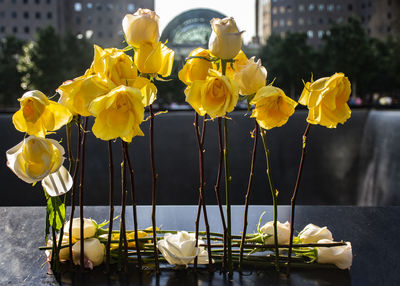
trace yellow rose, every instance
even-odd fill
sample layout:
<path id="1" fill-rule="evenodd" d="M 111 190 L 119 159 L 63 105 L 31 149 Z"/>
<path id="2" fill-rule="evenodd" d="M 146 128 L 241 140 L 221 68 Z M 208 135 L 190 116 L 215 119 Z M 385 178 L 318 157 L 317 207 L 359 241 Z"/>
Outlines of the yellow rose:
<path id="1" fill-rule="evenodd" d="M 231 112 L 237 104 L 238 98 L 238 85 L 231 79 L 214 70 L 209 70 L 209 76 L 204 80 L 195 80 L 192 85 L 185 90 L 186 100 L 202 117 L 207 113 L 212 118 L 225 116 L 227 112 Z"/>
<path id="2" fill-rule="evenodd" d="M 148 106 L 154 102 L 156 98 L 157 93 L 157 89 L 155 85 L 148 79 L 143 77 L 138 76 L 133 83 L 132 87 L 140 89 L 142 97 L 142 102 L 144 106 Z"/>
<path id="3" fill-rule="evenodd" d="M 88 116 L 93 115 L 87 110 L 92 100 L 100 96 L 108 93 L 110 89 L 109 88 L 107 82 L 103 80 L 96 75 L 86 73 L 86 74 L 77 78 L 65 82 L 60 86 L 58 87 L 57 91 L 60 95 L 59 103 L 65 106 L 74 114 L 78 114 L 84 116 Z"/>
<path id="4" fill-rule="evenodd" d="M 146 43 L 155 43 L 159 41 L 159 25 L 158 27 L 159 16 L 153 11 L 148 9 L 144 9 L 140 8 L 133 14 L 127 14 L 123 19 L 122 24 L 124 33 L 127 41 L 129 45 L 137 47 L 141 44 Z"/>
<path id="5" fill-rule="evenodd" d="M 114 48 L 103 49 L 95 44 L 94 47 L 95 51 L 94 60 L 90 69 L 100 77 L 110 81 L 115 85 L 111 85 L 110 88 L 111 89 L 120 85 L 125 85 L 129 86 L 134 81 L 137 76 L 137 71 L 136 67 L 133 62 L 132 58 L 126 54 L 121 50 Z"/>
<path id="6" fill-rule="evenodd" d="M 63 156 L 65 152 L 63 147 L 56 140 L 37 137 L 33 136 L 29 136 L 17 145 L 10 149 L 6 152 L 7 162 L 7 166 L 22 180 L 30 184 L 42 180 L 42 185 L 46 192 L 51 196 L 58 196 L 65 193 L 71 189 L 72 185 L 72 179 L 66 168 L 62 166 L 64 160 Z"/>
<path id="7" fill-rule="evenodd" d="M 125 86 L 120 86 L 110 91 L 108 94 L 94 99 L 90 105 L 89 110 L 96 118 L 92 130 L 94 135 L 98 138 L 106 141 L 120 137 L 127 142 L 131 142 L 132 138 L 137 135 L 142 136 L 144 135 L 139 126 L 143 120 L 144 116 L 144 106 L 142 102 L 142 96 L 139 89 Z"/>
<path id="8" fill-rule="evenodd" d="M 266 85 L 266 81 L 267 73 L 266 69 L 261 64 L 261 60 L 259 59 L 256 64 L 254 60 L 254 56 L 248 60 L 246 64 L 241 67 L 234 75 L 234 80 L 238 83 L 239 87 L 239 93 L 242 95 L 250 95 L 255 93 L 262 87 Z"/>
<path id="9" fill-rule="evenodd" d="M 242 40 L 241 36 L 242 32 L 239 32 L 235 20 L 231 17 L 222 19 L 217 18 L 213 18 L 210 22 L 212 28 L 212 32 L 209 41 L 209 49 L 212 54 L 217 57 L 223 59 L 233 59 L 239 52 L 241 48 L 242 44 Z"/>
<path id="10" fill-rule="evenodd" d="M 90 238 L 84 240 L 84 255 L 88 261 L 85 261 L 85 267 L 88 268 L 93 269 L 93 267 L 102 264 L 104 258 L 105 246 L 96 238 Z M 72 247 L 73 261 L 75 265 L 80 265 L 81 242 L 82 241 L 77 241 Z"/>
<path id="11" fill-rule="evenodd" d="M 13 123 L 16 129 L 22 132 L 41 137 L 43 137 L 50 131 L 54 131 L 59 129 L 64 125 L 71 121 L 72 115 L 70 111 L 66 107 L 48 99 L 43 93 L 37 90 L 32 91 L 28 91 L 19 99 L 21 108 L 12 116 Z"/>
<path id="12" fill-rule="evenodd" d="M 232 65 L 229 62 L 226 67 L 226 73 L 225 75 L 231 78 L 233 78 L 235 73 L 240 70 L 240 68 L 246 64 L 248 60 L 247 56 L 245 54 L 241 49 L 238 54 L 235 56 L 234 61 Z M 217 68 L 215 64 L 214 65 L 213 63 L 214 69 L 218 69 Z"/>
<path id="13" fill-rule="evenodd" d="M 144 43 L 140 45 L 135 51 L 134 57 L 134 61 L 138 69 L 141 73 L 148 74 L 159 74 L 164 77 L 171 75 L 174 57 L 174 51 L 170 49 L 166 46 L 160 42 L 157 43 L 151 44 Z"/>
<path id="14" fill-rule="evenodd" d="M 343 124 L 351 115 L 351 111 L 347 103 L 348 100 L 351 93 L 351 86 L 347 77 L 342 73 L 336 73 L 330 77 L 325 77 L 311 83 L 307 82 L 299 100 L 299 103 L 303 105 L 307 105 L 309 112 L 307 120 L 310 124 L 319 124 L 328 128 L 336 128 L 337 124 L 339 123 Z"/>
<path id="15" fill-rule="evenodd" d="M 213 66 L 211 62 L 207 60 L 199 58 L 193 58 L 188 60 L 187 60 L 181 71 L 178 72 L 179 79 L 187 85 L 190 85 L 193 81 L 198 80 L 205 80 L 208 75 L 208 70 L 213 68 Z M 193 56 L 203 57 L 210 60 L 210 55 L 209 51 L 202 48 L 197 48 L 190 53 L 189 57 L 195 57 Z"/>
<path id="16" fill-rule="evenodd" d="M 258 124 L 263 128 L 268 130 L 275 127 L 279 127 L 283 125 L 287 122 L 289 117 L 293 114 L 296 106 L 297 106 L 297 102 L 286 96 L 284 92 L 279 88 L 272 86 L 265 86 L 258 90 L 255 96 L 250 102 L 250 104 L 254 104 L 255 106 L 251 116 L 252 118 L 256 118 Z"/>

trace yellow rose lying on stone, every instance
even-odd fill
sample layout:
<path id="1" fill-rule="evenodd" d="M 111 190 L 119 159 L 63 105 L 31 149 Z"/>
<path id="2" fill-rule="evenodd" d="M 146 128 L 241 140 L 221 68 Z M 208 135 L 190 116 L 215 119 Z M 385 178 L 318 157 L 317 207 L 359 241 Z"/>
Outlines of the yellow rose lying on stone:
<path id="1" fill-rule="evenodd" d="M 234 80 L 238 83 L 239 87 L 239 93 L 242 95 L 250 95 L 255 93 L 262 87 L 266 86 L 267 70 L 261 64 L 260 58 L 257 62 L 254 61 L 254 57 L 253 57 L 247 61 L 245 65 L 242 65 L 234 75 Z"/>
<path id="2" fill-rule="evenodd" d="M 153 11 L 148 9 L 144 9 L 140 8 L 133 14 L 128 14 L 123 18 L 122 25 L 126 40 L 129 45 L 137 47 L 141 44 L 146 43 L 155 43 L 159 41 L 159 25 L 158 27 L 159 16 Z"/>
<path id="3" fill-rule="evenodd" d="M 62 165 L 64 158 L 63 156 L 65 152 L 63 147 L 56 140 L 37 137 L 33 136 L 29 136 L 17 145 L 10 149 L 6 152 L 7 162 L 7 166 L 22 180 L 28 183 L 34 183 L 42 180 L 42 185 L 45 191 L 51 196 L 58 196 L 63 194 L 70 190 L 72 186 L 72 179 L 68 171 Z"/>
<path id="4" fill-rule="evenodd" d="M 19 131 L 28 133 L 29 135 L 33 135 L 43 137 L 50 131 L 54 131 L 59 129 L 72 120 L 72 114 L 65 106 L 50 100 L 41 91 L 35 90 L 26 92 L 19 100 L 21 108 L 13 115 L 12 120 L 15 127 Z"/>
<path id="5" fill-rule="evenodd" d="M 307 81 L 298 103 L 308 106 L 309 112 L 307 119 L 310 124 L 318 124 L 330 128 L 335 128 L 339 122 L 342 124 L 349 119 L 351 115 L 351 111 L 347 103 L 348 100 L 351 93 L 351 86 L 347 77 L 342 73 L 336 73 L 330 77 L 325 77 L 311 83 Z"/>
<path id="6" fill-rule="evenodd" d="M 210 22 L 212 30 L 209 41 L 209 49 L 212 55 L 222 59 L 233 59 L 239 52 L 241 48 L 242 44 L 242 40 L 241 36 L 242 32 L 239 32 L 238 28 L 235 21 L 232 17 L 228 17 L 223 19 L 213 18 Z"/>
<path id="7" fill-rule="evenodd" d="M 297 106 L 297 102 L 286 96 L 284 92 L 280 89 L 276 87 L 272 86 L 265 86 L 258 90 L 256 94 L 249 104 L 255 104 L 251 117 L 256 119 L 258 123 L 262 128 L 267 129 L 271 129 L 275 127 L 279 127 L 283 125 L 287 122 L 289 117 L 293 114 L 296 106 Z"/>
<path id="8" fill-rule="evenodd" d="M 134 240 L 135 238 L 135 232 L 130 232 L 126 234 L 127 240 Z M 142 231 L 138 231 L 138 238 L 144 238 L 148 237 L 148 235 L 147 233 Z M 119 247 L 119 243 L 111 243 L 110 245 L 110 249 L 112 250 L 120 248 Z M 113 233 L 111 239 L 114 240 L 119 240 L 120 236 L 120 234 L 118 233 Z M 135 248 L 136 246 L 136 245 L 135 241 L 128 241 L 128 247 L 131 248 Z M 107 236 L 108 238 L 108 235 Z"/>
<path id="9" fill-rule="evenodd" d="M 109 86 L 110 89 L 122 85 L 130 86 L 133 82 L 137 76 L 137 69 L 131 57 L 126 54 L 121 49 L 111 48 L 103 49 L 95 44 L 94 46 L 95 51 L 94 60 L 91 67 L 91 71 L 96 74 L 101 78 L 105 78 L 105 82 L 111 81 L 113 85 Z"/>
<path id="10" fill-rule="evenodd" d="M 226 113 L 233 111 L 233 110 L 237 103 L 239 95 L 238 94 L 238 86 L 232 79 L 222 75 L 221 73 L 215 70 L 209 70 L 209 76 L 204 80 L 197 80 L 192 83 L 192 85 L 185 90 L 186 100 L 196 111 L 199 115 L 203 116 L 207 114 L 212 118 L 221 117 L 226 115 Z"/>
<path id="11" fill-rule="evenodd" d="M 165 45 L 160 42 L 156 43 L 144 43 L 140 45 L 135 51 L 134 57 L 134 61 L 140 73 L 154 75 L 159 74 L 164 77 L 170 76 L 172 69 L 174 57 L 174 51 L 170 49 Z"/>
<path id="12" fill-rule="evenodd" d="M 93 133 L 97 138 L 108 141 L 119 137 L 126 142 L 131 142 L 132 138 L 137 135 L 142 136 L 144 135 L 139 126 L 143 120 L 144 116 L 144 106 L 142 102 L 142 96 L 139 89 L 125 86 L 120 86 L 110 91 L 108 94 L 95 98 L 90 105 L 89 110 L 96 118 L 92 129 Z"/>
<path id="13" fill-rule="evenodd" d="M 208 75 L 208 70 L 212 68 L 213 64 L 209 61 L 205 60 L 210 58 L 210 53 L 208 50 L 201 48 L 197 48 L 190 53 L 189 57 L 201 57 L 205 58 L 207 59 L 200 58 L 194 58 L 187 60 L 181 71 L 180 71 L 178 75 L 180 80 L 186 84 L 186 85 L 190 85 L 193 81 L 198 80 L 205 80 Z"/>

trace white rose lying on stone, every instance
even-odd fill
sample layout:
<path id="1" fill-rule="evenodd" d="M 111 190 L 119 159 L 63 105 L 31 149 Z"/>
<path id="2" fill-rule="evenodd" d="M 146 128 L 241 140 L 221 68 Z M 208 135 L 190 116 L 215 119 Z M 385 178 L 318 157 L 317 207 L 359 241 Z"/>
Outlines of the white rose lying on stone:
<path id="1" fill-rule="evenodd" d="M 83 218 L 84 234 L 84 239 L 92 237 L 96 234 L 97 228 L 95 224 L 96 222 L 90 219 Z M 72 231 L 71 235 L 73 239 L 80 240 L 80 218 L 78 217 L 79 218 L 74 218 L 72 222 Z M 69 235 L 70 220 L 65 223 L 64 230 L 64 235 Z"/>
<path id="2" fill-rule="evenodd" d="M 352 254 L 352 247 L 350 242 L 346 242 L 346 245 L 342 246 L 328 247 L 317 247 L 318 254 L 317 261 L 318 263 L 327 264 L 332 264 L 336 265 L 339 269 L 350 269 L 352 262 L 353 255 Z M 332 241 L 328 239 L 322 239 L 317 242 L 320 243 L 332 243 Z"/>
<path id="3" fill-rule="evenodd" d="M 104 259 L 104 255 L 105 247 L 97 238 L 90 238 L 84 240 L 84 247 L 85 267 L 88 268 L 93 269 L 94 266 L 98 266 L 102 263 Z M 75 265 L 80 265 L 81 242 L 82 241 L 78 241 L 72 246 L 73 261 Z"/>
<path id="4" fill-rule="evenodd" d="M 279 244 L 287 244 L 289 243 L 290 233 L 290 225 L 288 221 L 287 220 L 284 224 L 278 221 L 277 223 L 278 243 Z M 273 221 L 270 221 L 260 228 L 260 231 L 264 234 L 272 235 L 265 240 L 265 244 L 274 244 L 274 226 Z"/>
<path id="5" fill-rule="evenodd" d="M 326 226 L 321 228 L 321 227 L 315 225 L 310 223 L 300 232 L 298 237 L 299 237 L 302 243 L 317 243 L 319 240 L 324 239 L 333 240 L 332 234 Z"/>
<path id="6" fill-rule="evenodd" d="M 196 242 L 195 235 L 191 233 L 184 231 L 178 231 L 178 234 L 171 234 L 169 233 L 165 234 L 164 239 L 158 241 L 157 246 L 160 251 L 165 259 L 171 264 L 188 266 L 187 265 L 194 262 L 195 257 L 198 256 L 198 264 L 208 264 L 208 252 L 202 247 L 195 247 Z M 197 244 L 204 244 L 204 241 L 199 239 Z"/>

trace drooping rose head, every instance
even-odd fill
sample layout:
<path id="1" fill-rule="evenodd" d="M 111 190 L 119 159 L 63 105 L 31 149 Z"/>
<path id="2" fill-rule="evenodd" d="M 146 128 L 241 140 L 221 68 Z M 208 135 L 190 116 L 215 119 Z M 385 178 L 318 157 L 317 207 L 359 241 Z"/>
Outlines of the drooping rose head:
<path id="1" fill-rule="evenodd" d="M 37 90 L 27 92 L 19 99 L 21 108 L 14 114 L 12 119 L 15 127 L 19 131 L 28 133 L 29 135 L 33 135 L 43 137 L 50 131 L 54 131 L 59 129 L 66 124 L 72 119 L 72 114 L 66 107 L 48 99 L 43 93 Z"/>
<path id="2" fill-rule="evenodd" d="M 64 160 L 63 156 L 65 152 L 63 147 L 56 141 L 52 139 L 47 139 L 33 136 L 29 136 L 17 145 L 6 152 L 7 160 L 7 166 L 22 180 L 28 183 L 33 183 L 42 180 L 48 175 L 57 171 L 61 166 Z"/>
<path id="3" fill-rule="evenodd" d="M 109 87 L 106 85 L 108 84 L 95 74 L 86 74 L 79 77 L 65 82 L 60 86 L 58 87 L 57 92 L 60 94 L 59 103 L 65 106 L 74 114 L 78 114 L 84 116 L 89 116 L 93 115 L 88 111 L 89 104 L 96 98 L 109 92 Z"/>
<path id="4" fill-rule="evenodd" d="M 293 114 L 297 103 L 293 100 L 285 95 L 285 93 L 280 89 L 276 87 L 272 86 L 266 86 L 259 89 L 254 97 L 250 102 L 250 104 L 254 104 L 255 107 L 252 113 L 251 117 L 256 118 L 257 122 L 262 128 L 267 130 L 284 125 L 288 121 L 289 117 Z"/>
<path id="5" fill-rule="evenodd" d="M 349 119 L 351 115 L 351 111 L 347 103 L 348 100 L 351 93 L 351 87 L 350 82 L 346 76 L 342 73 L 336 73 L 330 77 L 321 78 L 313 82 L 307 82 L 299 100 L 299 103 L 308 107 L 309 111 L 307 121 L 311 124 L 318 124 L 330 128 L 336 128 L 338 122 L 342 124 Z"/>
<path id="6" fill-rule="evenodd" d="M 250 95 L 256 93 L 258 90 L 266 85 L 267 71 L 261 64 L 260 58 L 256 63 L 254 60 L 254 56 L 247 61 L 245 65 L 239 67 L 239 69 L 234 75 L 234 80 L 238 83 L 239 87 L 239 93 L 242 95 Z"/>
<path id="7" fill-rule="evenodd" d="M 150 44 L 158 42 L 160 37 L 159 32 L 159 28 L 158 24 L 159 20 L 159 16 L 152 10 L 139 8 L 134 14 L 127 14 L 123 19 L 122 24 L 124 33 L 127 41 L 129 45 L 136 47 L 142 44 L 146 43 Z"/>
<path id="8" fill-rule="evenodd" d="M 239 97 L 237 84 L 231 79 L 214 70 L 209 70 L 209 76 L 204 80 L 198 80 L 193 82 L 192 85 L 185 90 L 186 100 L 196 111 L 199 115 L 203 116 L 207 114 L 212 118 L 221 117 L 232 111 L 236 105 Z"/>
<path id="9" fill-rule="evenodd" d="M 89 110 L 96 118 L 92 129 L 93 133 L 97 138 L 108 141 L 119 137 L 126 142 L 131 142 L 132 138 L 137 135 L 142 136 L 144 135 L 139 126 L 143 120 L 144 116 L 144 106 L 142 102 L 142 96 L 139 89 L 125 86 L 119 86 L 108 93 L 93 100 L 89 108 Z"/>
<path id="10" fill-rule="evenodd" d="M 217 57 L 223 59 L 233 59 L 239 52 L 241 48 L 242 44 L 242 40 L 241 36 L 242 32 L 239 32 L 238 28 L 235 21 L 232 17 L 228 17 L 223 19 L 213 18 L 210 22 L 212 28 L 212 32 L 209 41 L 209 49 L 212 54 Z"/>
<path id="11" fill-rule="evenodd" d="M 210 55 L 209 51 L 202 48 L 197 48 L 190 53 L 189 57 L 203 57 L 201 58 L 194 58 L 187 60 L 181 71 L 178 72 L 179 79 L 187 85 L 189 85 L 196 80 L 205 80 L 208 75 L 208 70 L 213 67 L 212 63 L 206 59 L 210 59 Z"/>
<path id="12" fill-rule="evenodd" d="M 317 258 L 317 262 L 320 263 L 334 264 L 341 269 L 350 269 L 352 262 L 353 257 L 352 252 L 352 247 L 350 242 L 346 242 L 346 245 L 342 246 L 328 247 L 317 247 L 318 254 Z M 332 241 L 328 239 L 322 239 L 317 242 L 320 243 L 331 243 Z"/>

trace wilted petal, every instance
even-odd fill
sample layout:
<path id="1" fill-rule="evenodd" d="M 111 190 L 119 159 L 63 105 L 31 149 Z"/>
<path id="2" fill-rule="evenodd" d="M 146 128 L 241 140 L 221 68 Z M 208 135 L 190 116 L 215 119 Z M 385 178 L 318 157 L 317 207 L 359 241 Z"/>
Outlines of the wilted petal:
<path id="1" fill-rule="evenodd" d="M 54 197 L 62 195 L 66 193 L 71 189 L 73 184 L 73 180 L 67 169 L 63 166 L 61 166 L 57 171 L 49 175 L 42 180 L 42 184 L 43 188 L 48 194 L 49 196 Z"/>

